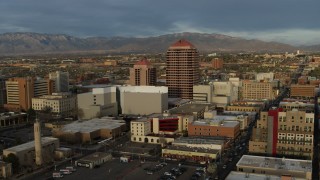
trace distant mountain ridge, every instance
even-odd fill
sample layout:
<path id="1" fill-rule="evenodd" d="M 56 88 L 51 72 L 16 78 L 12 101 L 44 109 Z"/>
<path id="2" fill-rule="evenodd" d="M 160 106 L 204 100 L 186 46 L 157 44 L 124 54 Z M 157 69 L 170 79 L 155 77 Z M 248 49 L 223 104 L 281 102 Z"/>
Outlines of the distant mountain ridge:
<path id="1" fill-rule="evenodd" d="M 10 33 L 0 34 L 0 55 L 16 55 L 66 53 L 88 53 L 92 52 L 101 53 L 160 53 L 166 52 L 167 49 L 171 44 L 180 39 L 186 39 L 196 46 L 199 51 L 205 53 L 220 51 L 227 52 L 292 52 L 302 47 L 296 47 L 286 44 L 274 42 L 266 42 L 259 40 L 250 40 L 219 34 L 193 33 L 186 32 L 184 33 L 180 33 L 170 34 L 152 37 L 137 38 L 135 37 L 100 37 L 80 38 L 72 36 L 60 34 L 19 33 Z M 306 50 L 319 51 L 320 49 L 320 45 L 304 47 Z"/>

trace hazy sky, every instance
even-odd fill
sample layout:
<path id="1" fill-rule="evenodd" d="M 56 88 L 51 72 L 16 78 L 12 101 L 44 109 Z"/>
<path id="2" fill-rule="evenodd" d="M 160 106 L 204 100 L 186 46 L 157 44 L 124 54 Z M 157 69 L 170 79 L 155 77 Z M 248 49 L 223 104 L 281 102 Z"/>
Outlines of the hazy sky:
<path id="1" fill-rule="evenodd" d="M 0 0 L 0 33 L 13 32 L 31 32 L 65 34 L 81 37 L 98 36 L 136 36 L 141 37 L 159 35 L 170 33 L 185 32 L 195 32 L 218 33 L 240 37 L 261 39 L 262 40 L 283 42 L 298 45 L 320 44 L 320 0 Z"/>

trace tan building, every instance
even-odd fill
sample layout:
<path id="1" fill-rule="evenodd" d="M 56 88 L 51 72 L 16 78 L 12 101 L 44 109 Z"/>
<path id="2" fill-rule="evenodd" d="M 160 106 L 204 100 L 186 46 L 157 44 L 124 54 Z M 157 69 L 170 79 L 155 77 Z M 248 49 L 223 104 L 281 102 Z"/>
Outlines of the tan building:
<path id="1" fill-rule="evenodd" d="M 72 117 L 76 116 L 77 105 L 76 96 L 73 95 L 69 93 L 52 93 L 52 95 L 47 95 L 41 96 L 37 98 L 32 98 L 32 108 L 36 111 L 40 111 L 44 109 L 46 107 L 50 107 L 51 109 L 51 113 L 55 116 L 62 118 L 67 117 Z"/>
<path id="2" fill-rule="evenodd" d="M 7 156 L 11 153 L 17 156 L 19 160 L 20 165 L 25 166 L 35 166 L 35 143 L 36 142 L 33 141 L 26 143 L 3 150 L 3 156 Z M 59 141 L 57 138 L 49 137 L 43 137 L 41 138 L 42 146 L 42 155 L 43 161 L 44 163 L 48 163 L 53 162 L 54 158 L 54 152 L 60 145 Z"/>
<path id="3" fill-rule="evenodd" d="M 167 159 L 174 160 L 179 160 L 181 159 L 190 161 L 203 163 L 217 159 L 219 156 L 219 150 L 212 149 L 208 149 L 193 147 L 195 148 L 180 146 L 174 146 L 170 145 L 172 146 L 166 146 L 166 147 L 162 149 L 162 157 Z"/>
<path id="4" fill-rule="evenodd" d="M 188 128 L 188 135 L 191 136 L 217 136 L 228 137 L 234 139 L 238 137 L 240 133 L 240 126 L 239 122 L 235 121 L 214 120 L 213 120 L 198 120 L 200 121 L 195 121 L 191 123 L 189 123 Z"/>
<path id="5" fill-rule="evenodd" d="M 6 179 L 12 176 L 12 165 L 11 163 L 7 163 L 7 162 L 0 161 L 0 178 L 2 178 Z"/>
<path id="6" fill-rule="evenodd" d="M 267 100 L 271 100 L 275 98 L 273 91 L 273 88 L 272 83 L 268 82 L 263 82 L 247 81 L 243 81 L 242 92 L 242 98 L 245 99 L 250 99 L 261 100 L 265 99 Z"/>
<path id="7" fill-rule="evenodd" d="M 248 106 L 242 105 L 229 105 L 231 106 L 227 106 L 226 110 L 229 111 L 236 111 L 251 112 L 256 112 L 258 113 L 263 109 L 259 106 L 255 106 L 247 105 Z"/>
<path id="8" fill-rule="evenodd" d="M 290 96 L 292 97 L 296 97 L 313 98 L 315 95 L 315 86 L 313 85 L 300 85 L 294 84 L 295 85 L 291 85 L 290 89 L 291 89 L 290 93 L 291 92 Z"/>
<path id="9" fill-rule="evenodd" d="M 114 138 L 119 136 L 126 130 L 126 126 L 124 121 L 119 120 L 115 120 L 111 118 L 108 118 L 104 117 L 106 118 L 87 120 L 89 121 L 76 121 L 69 124 L 64 125 L 63 127 L 54 131 L 53 132 L 53 136 L 60 139 L 62 141 L 68 142 L 71 143 L 83 143 L 96 141 L 100 139 Z"/>
<path id="10" fill-rule="evenodd" d="M 106 60 L 104 63 L 105 66 L 117 66 L 117 64 L 118 64 L 116 60 Z"/>
<path id="11" fill-rule="evenodd" d="M 97 118 L 103 116 L 114 116 L 118 115 L 118 107 L 116 91 L 116 87 L 108 87 L 106 88 L 93 88 L 91 92 L 79 94 L 77 95 L 78 117 L 81 119 L 88 119 Z"/>
<path id="12" fill-rule="evenodd" d="M 249 142 L 249 153 L 256 153 L 266 155 L 276 155 L 300 157 L 311 159 L 313 155 L 313 143 L 314 121 L 314 113 L 307 113 L 304 111 L 299 111 L 295 109 L 291 111 L 283 112 L 282 113 L 282 109 L 273 109 L 266 112 L 261 112 L 260 118 L 257 122 L 257 126 L 253 130 L 252 136 Z"/>
<path id="13" fill-rule="evenodd" d="M 152 86 L 156 85 L 156 70 L 147 59 L 142 59 L 135 64 L 133 68 L 130 68 L 130 82 L 129 84 L 133 86 L 141 86 L 139 85 L 146 86 Z"/>
<path id="14" fill-rule="evenodd" d="M 167 64 L 166 71 L 166 84 L 169 89 L 169 98 L 174 98 L 193 99 L 193 85 L 198 84 L 200 79 L 199 74 L 199 54 L 196 48 L 189 42 L 185 40 L 180 40 L 170 46 L 168 50 L 166 55 L 167 59 L 166 66 Z"/>
<path id="15" fill-rule="evenodd" d="M 121 108 L 121 112 L 122 114 L 133 115 L 147 115 L 155 113 L 161 113 L 164 111 L 168 109 L 168 87 L 160 86 L 120 86 L 116 88 L 118 88 L 120 97 L 119 96 L 120 102 L 117 103 L 119 103 Z"/>
<path id="16" fill-rule="evenodd" d="M 241 159 L 238 162 L 236 166 L 237 166 L 237 171 L 241 172 L 250 173 L 273 175 L 280 176 L 289 175 L 288 179 L 290 176 L 294 178 L 303 178 L 307 180 L 311 180 L 312 178 L 312 161 L 308 160 L 289 159 L 283 158 L 268 157 L 260 156 L 243 155 Z M 251 179 L 250 177 L 247 179 Z"/>
<path id="17" fill-rule="evenodd" d="M 155 114 L 149 117 L 137 120 L 131 121 L 131 142 L 142 142 L 154 144 L 163 144 L 168 143 L 173 141 L 176 134 L 181 133 L 188 130 L 189 123 L 193 122 L 194 118 L 195 117 L 187 115 L 183 116 L 166 116 Z"/>
<path id="18" fill-rule="evenodd" d="M 32 107 L 32 98 L 34 97 L 38 97 L 43 95 L 47 95 L 53 93 L 54 89 L 53 90 L 54 85 L 52 80 L 48 80 L 38 79 L 28 77 L 26 78 L 12 78 L 7 81 L 6 82 L 7 104 L 4 105 L 5 109 L 9 110 L 10 111 L 26 111 L 30 108 Z"/>

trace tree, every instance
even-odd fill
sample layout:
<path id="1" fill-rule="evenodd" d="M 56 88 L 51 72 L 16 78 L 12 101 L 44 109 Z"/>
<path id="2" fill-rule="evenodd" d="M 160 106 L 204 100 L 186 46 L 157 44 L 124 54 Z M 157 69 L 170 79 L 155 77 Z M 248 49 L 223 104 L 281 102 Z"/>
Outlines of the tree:
<path id="1" fill-rule="evenodd" d="M 20 167 L 19 158 L 15 155 L 12 153 L 9 154 L 3 158 L 3 162 L 4 161 L 8 163 L 11 163 L 12 165 L 12 169 L 13 173 L 18 173 L 20 169 Z"/>
<path id="2" fill-rule="evenodd" d="M 33 121 L 35 120 L 36 116 L 36 112 L 33 108 L 29 108 L 26 113 L 27 113 L 28 117 L 28 122 Z"/>
<path id="3" fill-rule="evenodd" d="M 38 114 L 40 119 L 45 120 L 47 121 L 52 119 L 52 108 L 50 106 L 47 106 L 43 107 L 43 109 L 41 111 L 40 110 Z"/>

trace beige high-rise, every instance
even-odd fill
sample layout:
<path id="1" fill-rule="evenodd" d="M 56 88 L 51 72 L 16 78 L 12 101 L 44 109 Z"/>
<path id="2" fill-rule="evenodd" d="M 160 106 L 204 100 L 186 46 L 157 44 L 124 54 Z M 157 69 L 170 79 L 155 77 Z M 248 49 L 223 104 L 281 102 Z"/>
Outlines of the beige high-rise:
<path id="1" fill-rule="evenodd" d="M 196 48 L 189 42 L 185 40 L 180 40 L 170 46 L 168 50 L 166 55 L 167 59 L 166 64 L 167 64 L 166 71 L 166 84 L 169 90 L 169 97 L 174 98 L 193 99 L 193 85 L 199 84 L 199 54 Z"/>
<path id="2" fill-rule="evenodd" d="M 130 85 L 135 86 L 152 86 L 156 85 L 156 70 L 147 59 L 142 59 L 135 64 L 133 68 L 130 68 Z"/>

